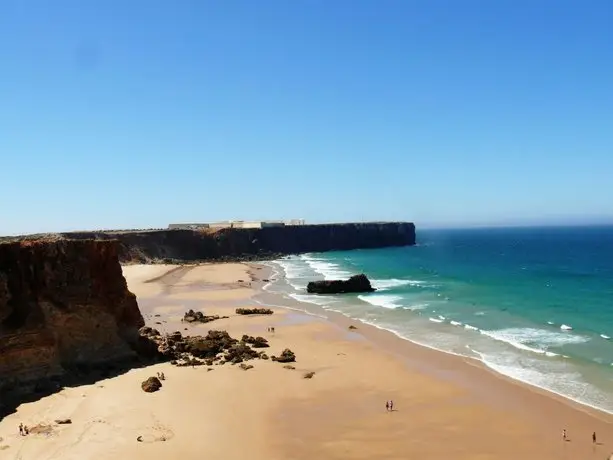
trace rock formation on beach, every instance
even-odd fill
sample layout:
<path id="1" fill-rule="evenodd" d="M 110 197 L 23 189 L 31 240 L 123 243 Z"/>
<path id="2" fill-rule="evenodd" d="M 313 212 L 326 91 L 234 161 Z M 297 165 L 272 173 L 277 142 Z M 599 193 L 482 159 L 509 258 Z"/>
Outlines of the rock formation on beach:
<path id="1" fill-rule="evenodd" d="M 226 316 L 212 315 L 206 316 L 203 312 L 199 311 L 196 312 L 192 309 L 191 309 L 183 315 L 182 321 L 192 323 L 197 322 L 202 323 L 206 323 L 220 319 L 226 319 L 230 317 Z"/>
<path id="2" fill-rule="evenodd" d="M 363 274 L 353 276 L 347 280 L 326 280 L 309 282 L 307 286 L 307 292 L 317 294 L 328 294 L 351 293 L 356 293 L 373 292 L 376 290 L 372 287 L 368 278 Z"/>
<path id="3" fill-rule="evenodd" d="M 149 393 L 158 391 L 162 386 L 162 385 L 158 377 L 152 376 L 143 381 L 141 385 L 142 390 Z"/>
<path id="4" fill-rule="evenodd" d="M 235 311 L 236 314 L 241 315 L 271 315 L 275 312 L 272 309 L 255 307 L 256 308 L 237 308 Z"/>
<path id="5" fill-rule="evenodd" d="M 0 392 L 27 382 L 35 382 L 82 372 L 135 359 L 137 355 L 134 348 L 138 342 L 138 329 L 145 324 L 134 295 L 128 290 L 118 258 L 119 244 L 113 241 L 82 240 L 78 241 L 62 240 L 50 241 L 39 240 L 0 243 Z"/>
<path id="6" fill-rule="evenodd" d="M 175 263 L 201 261 L 240 261 L 274 259 L 290 254 L 398 246 L 415 245 L 415 225 L 407 222 L 368 222 L 362 223 L 324 224 L 318 225 L 299 225 L 253 229 L 227 228 L 216 230 L 161 230 L 74 232 L 51 235 L 57 238 L 84 239 L 117 239 L 120 243 L 120 261 L 125 262 L 143 263 L 162 262 Z M 18 238 L 41 238 L 39 234 Z"/>

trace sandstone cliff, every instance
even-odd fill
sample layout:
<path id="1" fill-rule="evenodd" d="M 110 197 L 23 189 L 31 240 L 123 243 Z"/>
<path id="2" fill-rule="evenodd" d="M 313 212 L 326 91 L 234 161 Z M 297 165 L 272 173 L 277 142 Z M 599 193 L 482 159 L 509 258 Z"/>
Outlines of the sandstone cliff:
<path id="1" fill-rule="evenodd" d="M 0 391 L 22 382 L 35 381 L 97 366 L 106 363 L 117 362 L 137 357 L 132 348 L 138 338 L 138 330 L 144 323 L 134 295 L 128 291 L 118 258 L 119 244 L 114 241 L 98 241 L 88 240 L 76 241 L 64 240 L 50 241 L 40 240 L 5 243 L 0 244 Z"/>
<path id="2" fill-rule="evenodd" d="M 80 232 L 60 234 L 65 238 L 88 239 L 117 239 L 121 242 L 120 257 L 122 262 L 147 262 L 166 259 L 177 261 L 224 260 L 276 257 L 287 254 L 387 247 L 411 245 L 415 244 L 415 224 L 402 222 L 374 223 L 355 223 L 275 227 L 256 229 L 224 229 L 216 231 L 168 230 L 124 232 Z"/>

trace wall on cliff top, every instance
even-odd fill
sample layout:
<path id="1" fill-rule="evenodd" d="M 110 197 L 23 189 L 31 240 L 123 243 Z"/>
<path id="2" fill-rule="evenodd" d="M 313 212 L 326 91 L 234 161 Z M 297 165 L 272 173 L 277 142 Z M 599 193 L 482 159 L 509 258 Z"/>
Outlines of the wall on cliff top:
<path id="1" fill-rule="evenodd" d="M 275 227 L 256 229 L 247 229 L 227 228 L 216 231 L 180 230 L 171 230 L 132 232 L 83 232 L 62 234 L 63 237 L 76 238 L 118 239 L 121 244 L 120 259 L 125 262 L 147 262 L 152 260 L 169 259 L 186 261 L 207 260 L 219 260 L 243 257 L 256 257 L 268 254 L 288 254 L 374 248 L 415 245 L 415 227 L 413 223 L 394 222 L 390 223 L 354 223 Z"/>
<path id="2" fill-rule="evenodd" d="M 17 382 L 34 380 L 63 374 L 69 368 L 101 364 L 136 357 L 131 345 L 136 342 L 138 330 L 144 323 L 134 295 L 129 292 L 118 260 L 119 244 L 114 241 L 62 240 L 50 241 L 41 240 L 0 243 L 0 387 Z"/>

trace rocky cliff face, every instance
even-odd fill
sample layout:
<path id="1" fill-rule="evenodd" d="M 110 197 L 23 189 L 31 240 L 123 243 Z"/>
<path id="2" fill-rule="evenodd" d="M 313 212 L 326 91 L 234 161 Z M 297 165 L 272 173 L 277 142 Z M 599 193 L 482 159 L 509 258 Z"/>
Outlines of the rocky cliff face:
<path id="1" fill-rule="evenodd" d="M 390 223 L 356 223 L 275 227 L 256 229 L 224 229 L 217 231 L 167 230 L 134 232 L 84 232 L 62 234 L 63 237 L 82 239 L 117 239 L 121 242 L 120 259 L 124 262 L 147 262 L 153 260 L 169 259 L 181 261 L 213 260 L 259 258 L 289 254 L 386 247 L 411 245 L 415 244 L 415 227 L 413 223 L 394 222 Z"/>
<path id="2" fill-rule="evenodd" d="M 17 382 L 34 381 L 64 374 L 70 370 L 88 368 L 105 363 L 116 362 L 135 357 L 132 345 L 136 343 L 139 329 L 144 323 L 134 295 L 128 291 L 118 258 L 119 244 L 113 241 L 76 241 L 64 240 L 50 241 L 40 240 L 0 243 L 0 390 L 12 386 Z"/>

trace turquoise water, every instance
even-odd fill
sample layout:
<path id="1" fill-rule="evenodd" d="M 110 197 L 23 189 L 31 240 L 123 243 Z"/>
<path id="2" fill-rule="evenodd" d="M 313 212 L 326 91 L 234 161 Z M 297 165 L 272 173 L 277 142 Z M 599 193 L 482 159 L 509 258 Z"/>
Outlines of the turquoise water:
<path id="1" fill-rule="evenodd" d="M 478 359 L 497 372 L 565 396 L 582 403 L 613 413 L 613 327 L 613 227 L 583 227 L 579 228 L 541 228 L 427 231 L 418 233 L 418 246 L 410 247 L 309 254 L 276 261 L 276 267 L 284 272 L 286 281 L 273 284 L 268 288 L 306 303 L 315 304 L 391 331 L 408 340 L 444 351 Z M 307 295 L 305 289 L 308 281 L 319 279 L 337 279 L 364 272 L 378 289 L 376 293 L 361 295 L 327 296 Z"/>

